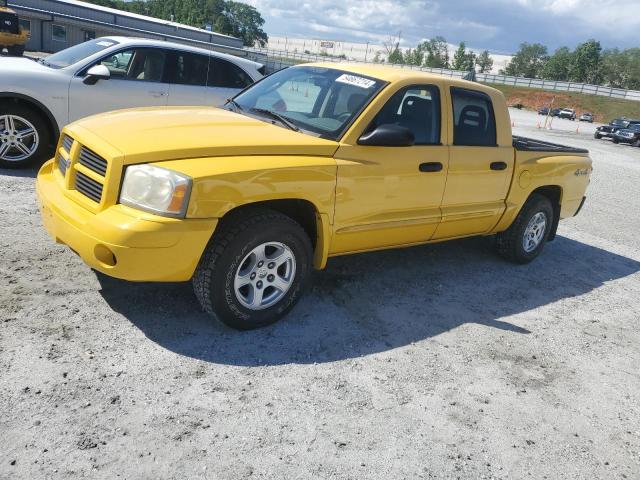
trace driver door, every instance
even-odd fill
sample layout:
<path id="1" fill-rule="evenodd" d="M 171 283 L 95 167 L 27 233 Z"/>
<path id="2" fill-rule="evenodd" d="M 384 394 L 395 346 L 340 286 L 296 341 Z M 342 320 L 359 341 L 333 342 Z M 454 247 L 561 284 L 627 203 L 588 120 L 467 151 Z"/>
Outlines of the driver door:
<path id="1" fill-rule="evenodd" d="M 331 248 L 332 253 L 346 253 L 414 243 L 422 243 L 431 239 L 441 220 L 440 208 L 445 187 L 449 158 L 448 148 L 441 139 L 441 126 L 446 124 L 441 107 L 440 85 L 418 85 L 402 88 L 390 97 L 364 133 L 368 133 L 381 125 L 395 124 L 409 129 L 414 134 L 415 142 L 414 146 L 385 146 L 341 145 L 335 156 L 338 164 L 338 172 L 334 226 L 335 230 Z"/>
<path id="2" fill-rule="evenodd" d="M 69 122 L 91 115 L 108 111 L 135 107 L 166 106 L 168 102 L 169 90 L 169 84 L 164 81 L 168 55 L 165 50 L 156 48 L 131 48 L 110 56 L 97 63 L 108 67 L 112 77 L 106 80 L 100 80 L 94 85 L 83 84 L 84 75 L 74 77 L 71 82 L 69 96 Z"/>

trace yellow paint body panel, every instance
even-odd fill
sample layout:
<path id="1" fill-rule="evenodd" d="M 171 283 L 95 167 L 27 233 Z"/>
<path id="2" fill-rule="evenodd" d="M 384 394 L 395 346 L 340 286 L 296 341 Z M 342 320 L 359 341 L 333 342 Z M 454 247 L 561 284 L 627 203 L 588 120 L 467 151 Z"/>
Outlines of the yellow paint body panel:
<path id="1" fill-rule="evenodd" d="M 45 226 L 53 238 L 72 247 L 91 267 L 120 279 L 154 281 L 189 280 L 221 218 L 236 208 L 270 201 L 297 200 L 314 207 L 316 231 L 314 265 L 322 269 L 331 256 L 432 242 L 473 235 L 487 235 L 507 229 L 531 193 L 538 187 L 557 186 L 561 189 L 561 218 L 569 217 L 577 211 L 589 181 L 591 159 L 578 154 L 515 151 L 513 147 L 508 109 L 501 92 L 473 83 L 418 72 L 376 66 L 316 64 L 374 77 L 389 82 L 337 141 L 326 140 L 221 109 L 198 107 L 183 107 L 122 110 L 87 118 L 66 127 L 61 138 L 67 135 L 76 140 L 68 153 L 59 145 L 57 155 L 70 161 L 67 173 L 63 176 L 55 160 L 45 164 L 38 175 L 37 190 Z M 382 107 L 399 89 L 417 84 L 438 87 L 441 100 L 441 145 L 402 147 L 358 146 L 358 139 Z M 185 219 L 168 218 L 135 210 L 117 203 L 125 166 L 149 162 L 190 176 L 194 182 Z M 491 148 L 454 146 L 450 90 L 451 85 L 482 91 L 491 97 L 496 117 L 497 145 Z M 102 201 L 95 203 L 75 189 L 75 179 L 80 172 L 103 185 Z M 104 178 L 81 165 L 78 160 L 82 145 L 109 162 Z M 443 170 L 424 174 L 418 170 L 422 162 L 442 162 Z M 496 161 L 507 163 L 507 168 L 498 172 L 488 167 Z M 118 262 L 109 266 L 110 258 L 99 245 L 106 246 Z M 588 173 L 576 175 L 578 168 Z"/>
<path id="2" fill-rule="evenodd" d="M 25 45 L 29 38 L 29 32 L 20 27 L 19 30 L 19 34 L 14 34 L 6 32 L 0 32 L 0 49 L 4 47 L 9 47 L 21 45 Z M 5 7 L 0 7 L 0 12 L 12 14 L 17 13 L 13 10 Z"/>

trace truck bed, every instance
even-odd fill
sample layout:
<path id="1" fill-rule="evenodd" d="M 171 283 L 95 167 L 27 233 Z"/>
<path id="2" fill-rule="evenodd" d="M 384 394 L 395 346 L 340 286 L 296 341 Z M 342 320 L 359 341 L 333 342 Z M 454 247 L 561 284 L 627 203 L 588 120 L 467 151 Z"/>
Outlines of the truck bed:
<path id="1" fill-rule="evenodd" d="M 539 140 L 517 136 L 513 136 L 513 146 L 516 150 L 521 151 L 547 152 L 562 153 L 571 153 L 575 154 L 586 155 L 590 152 L 586 149 L 571 147 Z"/>

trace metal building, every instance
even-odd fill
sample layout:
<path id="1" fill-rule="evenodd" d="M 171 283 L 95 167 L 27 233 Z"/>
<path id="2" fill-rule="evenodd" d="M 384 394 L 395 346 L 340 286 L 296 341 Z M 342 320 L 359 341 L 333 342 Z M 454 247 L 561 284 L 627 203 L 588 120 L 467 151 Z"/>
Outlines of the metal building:
<path id="1" fill-rule="evenodd" d="M 203 29 L 196 28 L 186 25 L 113 9 L 75 0 L 9 0 L 8 5 L 18 13 L 22 27 L 30 31 L 30 39 L 25 48 L 30 51 L 55 52 L 100 36 L 114 35 L 140 37 L 178 42 L 233 54 L 242 54 L 242 40 Z"/>

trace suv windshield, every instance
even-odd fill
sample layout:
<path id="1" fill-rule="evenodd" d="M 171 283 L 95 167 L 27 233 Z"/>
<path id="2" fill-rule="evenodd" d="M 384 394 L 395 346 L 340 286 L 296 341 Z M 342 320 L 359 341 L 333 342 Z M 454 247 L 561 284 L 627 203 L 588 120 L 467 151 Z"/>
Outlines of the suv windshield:
<path id="1" fill-rule="evenodd" d="M 629 126 L 629 122 L 624 120 L 618 119 L 616 119 L 611 122 L 611 126 L 625 128 Z"/>
<path id="2" fill-rule="evenodd" d="M 381 80 L 330 68 L 308 67 L 291 67 L 273 74 L 236 96 L 231 105 L 246 114 L 256 115 L 271 122 L 281 120 L 280 123 L 290 123 L 299 129 L 323 138 L 337 140 L 347 128 L 351 122 L 382 88 L 386 83 Z"/>
<path id="3" fill-rule="evenodd" d="M 48 66 L 56 69 L 67 67 L 76 63 L 101 51 L 118 44 L 116 41 L 102 38 L 103 39 L 96 39 L 85 42 L 66 49 L 47 57 L 43 61 L 43 63 Z"/>

